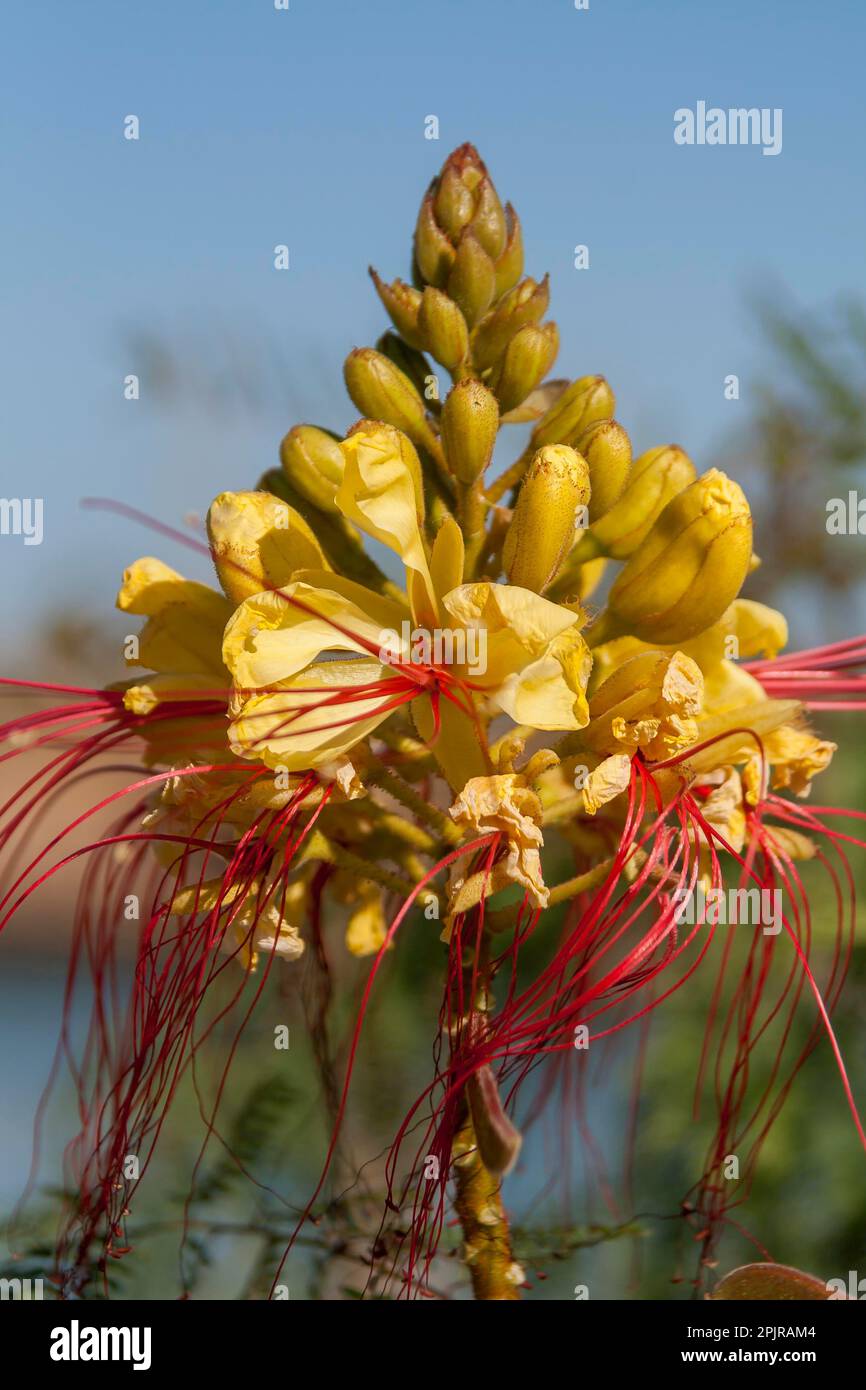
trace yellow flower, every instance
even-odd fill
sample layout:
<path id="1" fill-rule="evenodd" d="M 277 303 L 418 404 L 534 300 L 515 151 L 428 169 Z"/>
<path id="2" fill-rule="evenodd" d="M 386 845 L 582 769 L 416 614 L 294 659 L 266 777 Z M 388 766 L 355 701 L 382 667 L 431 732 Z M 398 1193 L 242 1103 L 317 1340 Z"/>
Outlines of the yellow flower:
<path id="1" fill-rule="evenodd" d="M 137 639 L 137 655 L 127 655 L 127 665 L 149 668 L 153 673 L 124 687 L 123 704 L 130 714 L 148 716 L 161 704 L 197 701 L 227 704 L 231 681 L 221 656 L 222 634 L 233 607 L 229 601 L 210 587 L 187 579 L 157 559 L 145 556 L 126 569 L 116 605 L 124 612 L 145 616 L 147 620 Z M 204 711 L 196 718 L 163 719 L 144 724 L 140 730 L 145 746 L 144 759 L 149 766 L 171 766 L 180 760 L 227 761 L 223 713 L 208 717 Z"/>
<path id="2" fill-rule="evenodd" d="M 524 888 L 536 907 L 546 907 L 550 895 L 543 881 L 540 855 L 543 839 L 541 828 L 543 816 L 541 802 L 522 774 L 507 773 L 469 779 L 450 809 L 450 814 L 458 826 L 475 835 L 482 835 L 493 832 L 501 833 L 506 839 L 506 856 L 497 861 L 488 875 L 482 871 L 472 877 L 476 880 L 488 880 L 478 885 L 482 894 L 495 892 L 513 882 Z M 467 884 L 462 870 L 456 867 L 452 873 L 450 915 L 467 909 L 472 894 L 463 891 Z"/>
<path id="3" fill-rule="evenodd" d="M 577 729 L 588 717 L 584 692 L 591 664 L 576 612 L 520 587 L 486 582 L 463 584 L 463 539 L 455 521 L 446 516 L 428 556 L 421 528 L 423 501 L 396 430 L 370 427 L 354 431 L 342 444 L 346 468 L 335 500 L 346 519 L 400 556 L 406 571 L 406 602 L 389 599 L 322 569 L 303 571 L 288 584 L 246 599 L 228 623 L 222 654 L 234 680 L 230 744 L 238 755 L 295 770 L 331 762 L 373 731 L 399 703 L 410 703 L 421 735 L 430 740 L 442 725 L 433 747 L 453 787 L 489 770 L 479 724 L 489 707 L 537 729 Z M 418 656 L 417 634 L 425 637 L 432 655 Z"/>
<path id="4" fill-rule="evenodd" d="M 221 658 L 222 633 L 233 607 L 224 597 L 205 585 L 188 580 L 157 559 L 145 556 L 126 569 L 116 605 L 122 611 L 144 616 L 148 619 L 138 638 L 138 654 L 127 658 L 127 664 L 149 668 L 157 674 L 157 678 L 128 689 L 124 701 L 126 707 L 136 713 L 147 712 L 163 699 L 194 698 L 202 692 L 227 694 L 228 676 Z"/>
<path id="5" fill-rule="evenodd" d="M 768 733 L 762 741 L 765 761 L 771 769 L 770 784 L 774 790 L 789 789 L 800 797 L 807 797 L 811 789 L 811 780 L 828 766 L 837 748 L 835 743 L 820 739 L 807 730 L 787 724 Z M 760 798 L 763 763 L 758 749 L 754 748 L 744 771 L 743 778 L 748 800 L 754 805 Z"/>
<path id="6" fill-rule="evenodd" d="M 589 701 L 591 720 L 579 736 L 579 746 L 601 753 L 641 750 L 649 761 L 658 761 L 696 741 L 698 732 L 697 716 L 702 707 L 703 679 L 698 664 L 679 650 L 672 653 L 649 650 L 632 656 L 608 676 Z"/>

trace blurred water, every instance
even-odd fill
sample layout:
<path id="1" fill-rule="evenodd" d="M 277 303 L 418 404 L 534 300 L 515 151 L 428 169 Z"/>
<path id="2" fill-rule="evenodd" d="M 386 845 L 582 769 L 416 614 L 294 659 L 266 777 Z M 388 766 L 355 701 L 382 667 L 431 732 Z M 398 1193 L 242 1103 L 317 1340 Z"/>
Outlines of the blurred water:
<path id="1" fill-rule="evenodd" d="M 34 1143 L 34 1125 L 39 1101 L 50 1073 L 60 1031 L 66 963 L 53 957 L 6 955 L 0 978 L 0 1055 L 3 1059 L 0 1087 L 0 1211 L 6 1212 L 21 1196 L 30 1172 Z M 56 1184 L 60 1178 L 62 1145 L 69 1137 L 73 1114 L 71 1098 L 60 1084 L 55 1102 L 48 1107 L 43 1128 L 42 1162 L 38 1176 L 39 1183 Z M 71 1025 L 74 1037 L 86 1021 L 82 1000 L 73 1010 Z"/>

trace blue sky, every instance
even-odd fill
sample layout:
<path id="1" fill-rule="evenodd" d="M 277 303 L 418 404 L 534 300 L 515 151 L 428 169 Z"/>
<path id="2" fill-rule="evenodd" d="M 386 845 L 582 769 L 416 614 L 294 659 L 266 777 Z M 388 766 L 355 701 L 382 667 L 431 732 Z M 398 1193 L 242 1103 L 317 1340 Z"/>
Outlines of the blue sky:
<path id="1" fill-rule="evenodd" d="M 289 12 L 276 12 L 271 0 L 90 0 L 83 6 L 44 0 L 6 12 L 2 104 L 3 221 L 0 244 L 7 288 L 3 313 L 0 495 L 45 498 L 45 541 L 38 547 L 0 536 L 0 631 L 26 631 L 52 607 L 80 599 L 109 622 L 119 571 L 136 554 L 154 551 L 193 571 L 199 562 L 126 522 L 80 511 L 80 497 L 107 493 L 175 523 L 224 488 L 250 486 L 274 460 L 280 434 L 301 419 L 344 427 L 355 414 L 340 384 L 341 359 L 352 346 L 373 342 L 385 323 L 364 271 L 371 261 L 387 277 L 407 274 L 411 229 L 422 190 L 450 149 L 467 138 L 479 145 L 500 191 L 522 214 L 530 274 L 551 271 L 563 374 L 606 373 L 638 447 L 676 440 L 703 462 L 748 403 L 762 357 L 746 295 L 756 286 L 778 286 L 816 310 L 861 284 L 864 226 L 862 65 L 866 6 L 842 0 L 734 0 L 716 6 L 687 0 L 592 0 L 584 13 L 569 0 L 292 0 Z M 711 105 L 783 108 L 784 144 L 776 159 L 753 147 L 681 148 L 673 142 L 673 112 L 702 100 Z M 176 346 L 188 401 L 171 410 L 145 374 L 139 402 L 123 401 L 123 376 L 141 369 L 136 339 L 144 331 Z M 193 384 L 226 372 L 228 341 L 263 399 L 256 409 L 238 402 L 227 380 L 206 403 Z M 273 271 L 273 246 L 289 244 L 292 270 Z M 132 112 L 141 119 L 140 141 L 123 140 L 123 119 Z M 740 374 L 741 402 L 723 400 L 723 378 Z M 573 270 L 574 244 L 590 246 L 591 270 Z M 424 117 L 439 116 L 440 141 L 424 140 Z M 9 674 L 26 664 L 13 645 L 3 666 Z"/>

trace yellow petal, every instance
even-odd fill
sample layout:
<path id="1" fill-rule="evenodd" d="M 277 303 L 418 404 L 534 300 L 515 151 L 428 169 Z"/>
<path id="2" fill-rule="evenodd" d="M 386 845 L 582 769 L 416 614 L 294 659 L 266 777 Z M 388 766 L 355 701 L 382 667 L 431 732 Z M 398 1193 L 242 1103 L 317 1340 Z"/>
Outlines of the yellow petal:
<path id="1" fill-rule="evenodd" d="M 490 637 L 499 634 L 511 636 L 533 657 L 540 655 L 552 639 L 577 623 L 577 616 L 574 612 L 520 586 L 482 582 L 463 585 L 446 594 L 443 605 L 451 615 L 465 626 L 485 626 Z"/>
<path id="2" fill-rule="evenodd" d="M 593 660 L 581 634 L 573 627 L 553 638 L 542 655 L 505 679 L 496 691 L 494 697 L 499 707 L 516 722 L 541 730 L 573 730 L 585 727 L 590 717 L 585 691 Z"/>
<path id="3" fill-rule="evenodd" d="M 788 624 L 782 613 L 764 604 L 751 600 L 739 598 L 733 603 L 734 629 L 738 644 L 737 656 L 742 659 L 755 657 L 772 658 L 788 644 Z"/>
<path id="4" fill-rule="evenodd" d="M 232 606 L 222 595 L 202 584 L 185 579 L 178 573 L 154 558 L 146 557 L 137 561 L 125 571 L 122 586 L 117 597 L 117 605 L 122 611 L 145 615 L 148 619 L 139 637 L 139 657 L 128 662 L 158 671 L 223 673 L 220 653 L 223 630 L 232 612 Z"/>
<path id="5" fill-rule="evenodd" d="M 592 696 L 589 707 L 592 718 L 580 737 L 587 748 L 603 753 L 641 748 L 649 760 L 661 760 L 677 749 L 696 742 L 698 730 L 696 716 L 702 707 L 703 678 L 697 663 L 679 651 L 670 652 L 649 650 L 630 657 L 614 670 Z"/>
<path id="6" fill-rule="evenodd" d="M 502 886 L 503 879 L 525 888 L 536 907 L 547 906 L 549 894 L 542 877 L 540 854 L 543 838 L 540 826 L 543 814 L 540 800 L 519 774 L 498 774 L 469 779 L 449 811 L 456 824 L 470 833 L 481 834 L 498 831 L 506 838 L 507 850 L 504 860 L 497 864 L 496 887 Z M 450 886 L 453 900 L 457 898 L 464 881 L 460 868 L 455 868 Z"/>
<path id="7" fill-rule="evenodd" d="M 325 587 L 305 582 L 294 582 L 278 592 L 266 592 L 246 600 L 236 611 L 226 629 L 223 656 L 237 687 L 246 692 L 261 691 L 291 678 L 326 651 L 350 651 L 365 655 L 378 655 L 390 632 L 398 632 L 405 613 L 401 606 L 337 576 L 321 574 L 315 576 Z"/>
<path id="8" fill-rule="evenodd" d="M 360 429 L 341 444 L 345 460 L 344 476 L 336 495 L 337 505 L 349 521 L 396 553 L 409 571 L 407 587 L 417 622 L 435 626 L 436 600 L 419 522 L 415 484 L 403 458 L 386 434 L 380 435 Z"/>
<path id="9" fill-rule="evenodd" d="M 584 693 L 591 666 L 590 654 L 578 629 L 578 614 L 519 586 L 478 583 L 463 585 L 444 596 L 443 604 L 448 613 L 462 626 L 486 631 L 486 671 L 478 678 L 504 711 L 517 721 L 541 729 L 578 729 L 588 718 Z"/>
<path id="10" fill-rule="evenodd" d="M 373 885 L 361 884 L 359 888 L 359 903 L 351 910 L 346 933 L 346 945 L 350 953 L 358 957 L 364 957 L 378 952 L 384 942 L 387 932 L 387 924 L 382 906 L 380 890 Z"/>
<path id="11" fill-rule="evenodd" d="M 802 833 L 787 827 L 772 824 L 764 827 L 770 839 L 771 847 L 795 860 L 808 860 L 815 857 L 817 850 L 815 843 Z"/>
<path id="12" fill-rule="evenodd" d="M 489 770 L 477 724 L 465 713 L 442 696 L 439 706 L 439 734 L 436 738 L 433 711 L 430 698 L 425 696 L 412 701 L 411 711 L 417 729 L 422 739 L 428 743 L 450 786 L 456 790 L 470 777 L 485 775 Z"/>
<path id="13" fill-rule="evenodd" d="M 249 491 L 236 493 L 223 492 L 214 500 L 208 513 L 207 526 L 214 562 L 224 592 L 236 605 L 251 595 L 287 584 L 299 569 L 329 570 L 330 566 L 312 529 L 298 512 L 280 499 L 267 492 Z"/>
<path id="14" fill-rule="evenodd" d="M 716 740 L 688 757 L 688 770 L 700 775 L 730 764 L 739 763 L 750 759 L 758 749 L 756 737 L 763 740 L 774 730 L 798 717 L 802 712 L 802 706 L 796 700 L 772 700 L 765 697 L 759 702 L 703 716 L 699 722 L 699 745 L 710 739 Z"/>
<path id="15" fill-rule="evenodd" d="M 197 673 L 183 674 L 173 673 L 158 673 L 125 689 L 123 696 L 124 709 L 137 715 L 146 715 L 163 702 L 216 699 L 228 700 L 229 692 L 228 684 L 225 674 L 220 682 L 213 674 Z"/>
<path id="16" fill-rule="evenodd" d="M 369 660 L 335 660 L 311 664 L 298 676 L 269 693 L 235 697 L 229 735 L 230 749 L 240 757 L 262 761 L 268 766 L 292 771 L 328 765 L 375 729 L 388 714 L 386 693 L 352 696 L 360 687 L 390 674 L 388 668 Z M 346 698 L 334 700 L 343 692 Z"/>
<path id="17" fill-rule="evenodd" d="M 716 715 L 751 704 L 759 705 L 767 699 L 766 693 L 755 677 L 731 661 L 725 660 L 709 668 L 705 677 L 704 688 L 705 692 L 704 709 L 707 715 Z"/>
<path id="18" fill-rule="evenodd" d="M 802 798 L 809 795 L 812 779 L 828 766 L 837 750 L 836 743 L 820 739 L 807 730 L 785 725 L 768 734 L 764 744 L 765 755 L 772 768 L 772 784 L 775 789 L 789 789 Z"/>
<path id="19" fill-rule="evenodd" d="M 632 758 L 626 754 L 614 754 L 601 762 L 589 775 L 583 787 L 583 795 L 585 810 L 588 815 L 594 815 L 601 807 L 628 789 L 631 780 Z"/>
<path id="20" fill-rule="evenodd" d="M 174 894 L 169 907 L 170 915 L 190 915 L 194 913 L 206 913 L 212 910 L 218 903 L 226 906 L 234 902 L 242 891 L 250 892 L 239 884 L 226 885 L 220 876 L 184 887 Z"/>
<path id="21" fill-rule="evenodd" d="M 459 525 L 449 513 L 440 526 L 433 547 L 430 567 L 432 584 L 437 597 L 443 596 L 461 584 L 463 579 L 464 553 L 463 536 Z"/>

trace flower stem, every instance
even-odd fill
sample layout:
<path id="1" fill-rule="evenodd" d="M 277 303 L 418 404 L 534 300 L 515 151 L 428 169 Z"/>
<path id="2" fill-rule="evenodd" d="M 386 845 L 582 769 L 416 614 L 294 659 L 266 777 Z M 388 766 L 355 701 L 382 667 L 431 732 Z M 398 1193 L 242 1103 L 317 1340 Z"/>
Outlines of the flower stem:
<path id="1" fill-rule="evenodd" d="M 445 813 L 426 800 L 392 768 L 370 754 L 368 761 L 369 779 L 417 815 L 420 819 L 433 828 L 440 838 L 450 845 L 457 844 L 463 837 L 463 833 Z"/>
<path id="2" fill-rule="evenodd" d="M 473 1126 L 467 1110 L 466 1117 L 455 1138 L 453 1149 L 453 1166 L 456 1186 L 455 1205 L 464 1237 L 464 1257 L 470 1273 L 475 1299 L 488 1301 L 518 1300 L 522 1273 L 514 1261 L 508 1222 L 501 1200 L 501 1184 L 486 1169 L 479 1156 Z"/>

